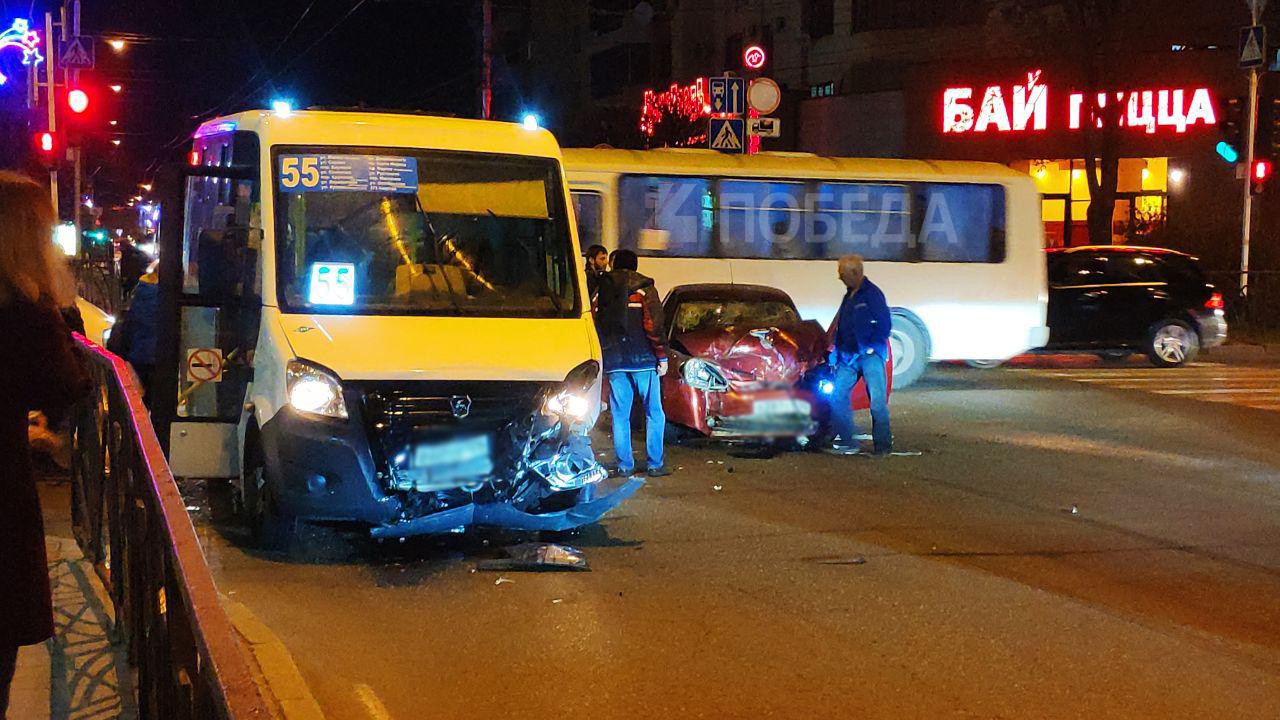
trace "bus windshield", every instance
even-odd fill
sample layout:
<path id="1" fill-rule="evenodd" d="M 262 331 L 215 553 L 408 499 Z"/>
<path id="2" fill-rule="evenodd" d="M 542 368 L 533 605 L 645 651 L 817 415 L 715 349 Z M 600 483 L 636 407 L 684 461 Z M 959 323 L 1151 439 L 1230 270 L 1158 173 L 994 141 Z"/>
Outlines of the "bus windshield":
<path id="1" fill-rule="evenodd" d="M 552 159 L 439 151 L 364 154 L 328 149 L 287 148 L 275 154 L 280 301 L 285 311 L 354 314 L 470 315 L 497 317 L 576 317 L 580 312 L 575 283 L 574 255 L 557 164 Z"/>

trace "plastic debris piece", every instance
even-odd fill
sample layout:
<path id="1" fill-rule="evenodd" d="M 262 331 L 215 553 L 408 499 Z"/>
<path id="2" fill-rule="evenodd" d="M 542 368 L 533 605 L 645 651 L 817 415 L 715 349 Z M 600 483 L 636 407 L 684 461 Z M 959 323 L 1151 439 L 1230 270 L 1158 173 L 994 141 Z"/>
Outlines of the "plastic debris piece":
<path id="1" fill-rule="evenodd" d="M 723 489 L 723 485 L 715 484 L 717 485 L 713 485 L 713 490 L 717 492 L 719 492 Z"/>
<path id="2" fill-rule="evenodd" d="M 722 465 L 726 463 L 722 460 L 718 460 L 717 463 L 718 464 Z"/>
<path id="3" fill-rule="evenodd" d="M 185 509 L 189 512 L 193 512 L 198 511 L 201 509 L 199 505 L 188 505 Z"/>
<path id="4" fill-rule="evenodd" d="M 559 598 L 555 598 L 551 600 L 552 605 L 553 604 L 559 604 L 563 602 L 563 599 Z"/>
<path id="5" fill-rule="evenodd" d="M 1079 515 L 1080 513 L 1078 506 L 1073 504 L 1068 507 L 1062 508 L 1062 511 L 1068 513 L 1072 515 Z"/>
<path id="6" fill-rule="evenodd" d="M 504 584 L 505 583 L 509 583 L 514 584 L 514 580 L 501 576 L 494 582 L 495 586 Z"/>
<path id="7" fill-rule="evenodd" d="M 506 548 L 507 558 L 485 560 L 478 563 L 477 569 L 487 571 L 589 571 L 590 567 L 584 554 L 578 549 L 565 545 L 540 542 L 529 542 Z"/>
<path id="8" fill-rule="evenodd" d="M 819 563 L 826 565 L 861 565 L 866 563 L 867 559 L 862 555 L 852 555 L 852 556 L 840 558 L 831 558 L 820 560 Z"/>
<path id="9" fill-rule="evenodd" d="M 708 460 L 707 459 L 706 464 L 715 464 L 715 461 L 713 460 Z"/>

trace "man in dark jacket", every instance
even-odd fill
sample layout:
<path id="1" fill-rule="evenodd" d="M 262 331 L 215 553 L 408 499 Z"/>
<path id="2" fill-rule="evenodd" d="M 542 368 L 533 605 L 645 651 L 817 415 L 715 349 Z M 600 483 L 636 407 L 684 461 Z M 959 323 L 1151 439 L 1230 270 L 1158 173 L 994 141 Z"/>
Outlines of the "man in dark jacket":
<path id="1" fill-rule="evenodd" d="M 594 310 L 598 297 L 598 286 L 600 277 L 609 271 L 609 254 L 606 248 L 598 244 L 593 244 L 586 250 L 585 255 L 586 264 L 585 268 L 588 292 L 591 305 Z"/>
<path id="2" fill-rule="evenodd" d="M 616 474 L 631 475 L 635 467 L 631 439 L 631 413 L 633 402 L 638 398 L 645 408 L 647 468 L 648 476 L 659 477 L 671 474 L 664 466 L 663 438 L 666 421 L 662 406 L 660 377 L 667 372 L 668 362 L 664 339 L 662 311 L 653 280 L 637 272 L 638 260 L 634 252 L 619 249 L 612 254 L 612 271 L 601 276 L 599 284 L 599 308 L 597 319 L 604 359 L 604 367 L 609 383 L 613 441 L 616 454 Z"/>
<path id="3" fill-rule="evenodd" d="M 158 277 L 155 271 L 144 275 L 139 279 L 120 318 L 113 327 L 106 345 L 108 350 L 124 358 L 132 366 L 140 381 L 145 399 L 148 397 L 156 360 L 156 347 L 159 317 L 159 300 Z"/>
<path id="4" fill-rule="evenodd" d="M 889 355 L 888 344 L 892 323 L 889 307 L 882 291 L 864 275 L 863 257 L 849 254 L 839 259 L 838 276 L 847 289 L 830 331 L 832 345 L 829 360 L 835 374 L 835 386 L 832 396 L 832 424 L 837 437 L 833 439 L 833 450 L 840 452 L 855 452 L 858 447 L 858 434 L 853 417 L 851 393 L 860 377 L 864 380 L 868 395 L 873 428 L 873 446 L 875 454 L 882 455 L 891 452 L 892 442 L 887 394 L 886 362 Z"/>

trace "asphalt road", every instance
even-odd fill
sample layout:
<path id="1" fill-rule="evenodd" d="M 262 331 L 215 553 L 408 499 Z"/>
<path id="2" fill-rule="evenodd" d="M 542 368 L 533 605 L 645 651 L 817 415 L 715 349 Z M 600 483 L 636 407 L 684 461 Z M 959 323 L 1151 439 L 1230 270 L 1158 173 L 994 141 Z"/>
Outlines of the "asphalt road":
<path id="1" fill-rule="evenodd" d="M 1167 383 L 1140 381 L 1156 372 L 1137 365 L 1131 368 L 940 369 L 919 385 L 893 397 L 897 447 L 923 454 L 878 459 L 790 453 L 769 459 L 733 458 L 721 447 L 685 447 L 670 451 L 676 475 L 651 482 L 606 522 L 570 541 L 589 554 L 591 573 L 493 573 L 474 569 L 501 538 L 457 538 L 380 547 L 358 544 L 338 559 L 303 565 L 242 550 L 233 531 L 200 522 L 219 586 L 269 625 L 290 649 L 313 692 L 332 718 L 1038 718 L 1277 718 L 1280 707 L 1280 409 L 1205 398 L 1226 393 L 1159 394 L 1157 388 L 1224 388 L 1223 372 L 1250 379 L 1246 400 L 1277 391 L 1280 371 L 1207 365 L 1158 373 Z"/>

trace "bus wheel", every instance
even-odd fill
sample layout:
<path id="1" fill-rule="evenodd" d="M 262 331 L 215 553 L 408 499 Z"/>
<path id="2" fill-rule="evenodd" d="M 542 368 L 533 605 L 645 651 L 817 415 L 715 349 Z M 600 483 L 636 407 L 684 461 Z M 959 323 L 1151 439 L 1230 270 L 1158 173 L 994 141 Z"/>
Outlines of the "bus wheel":
<path id="1" fill-rule="evenodd" d="M 910 386 L 920 378 L 925 371 L 930 354 L 929 341 L 926 333 L 914 320 L 903 314 L 895 313 L 892 317 L 893 325 L 889 341 L 893 360 L 893 388 L 896 390 Z"/>

